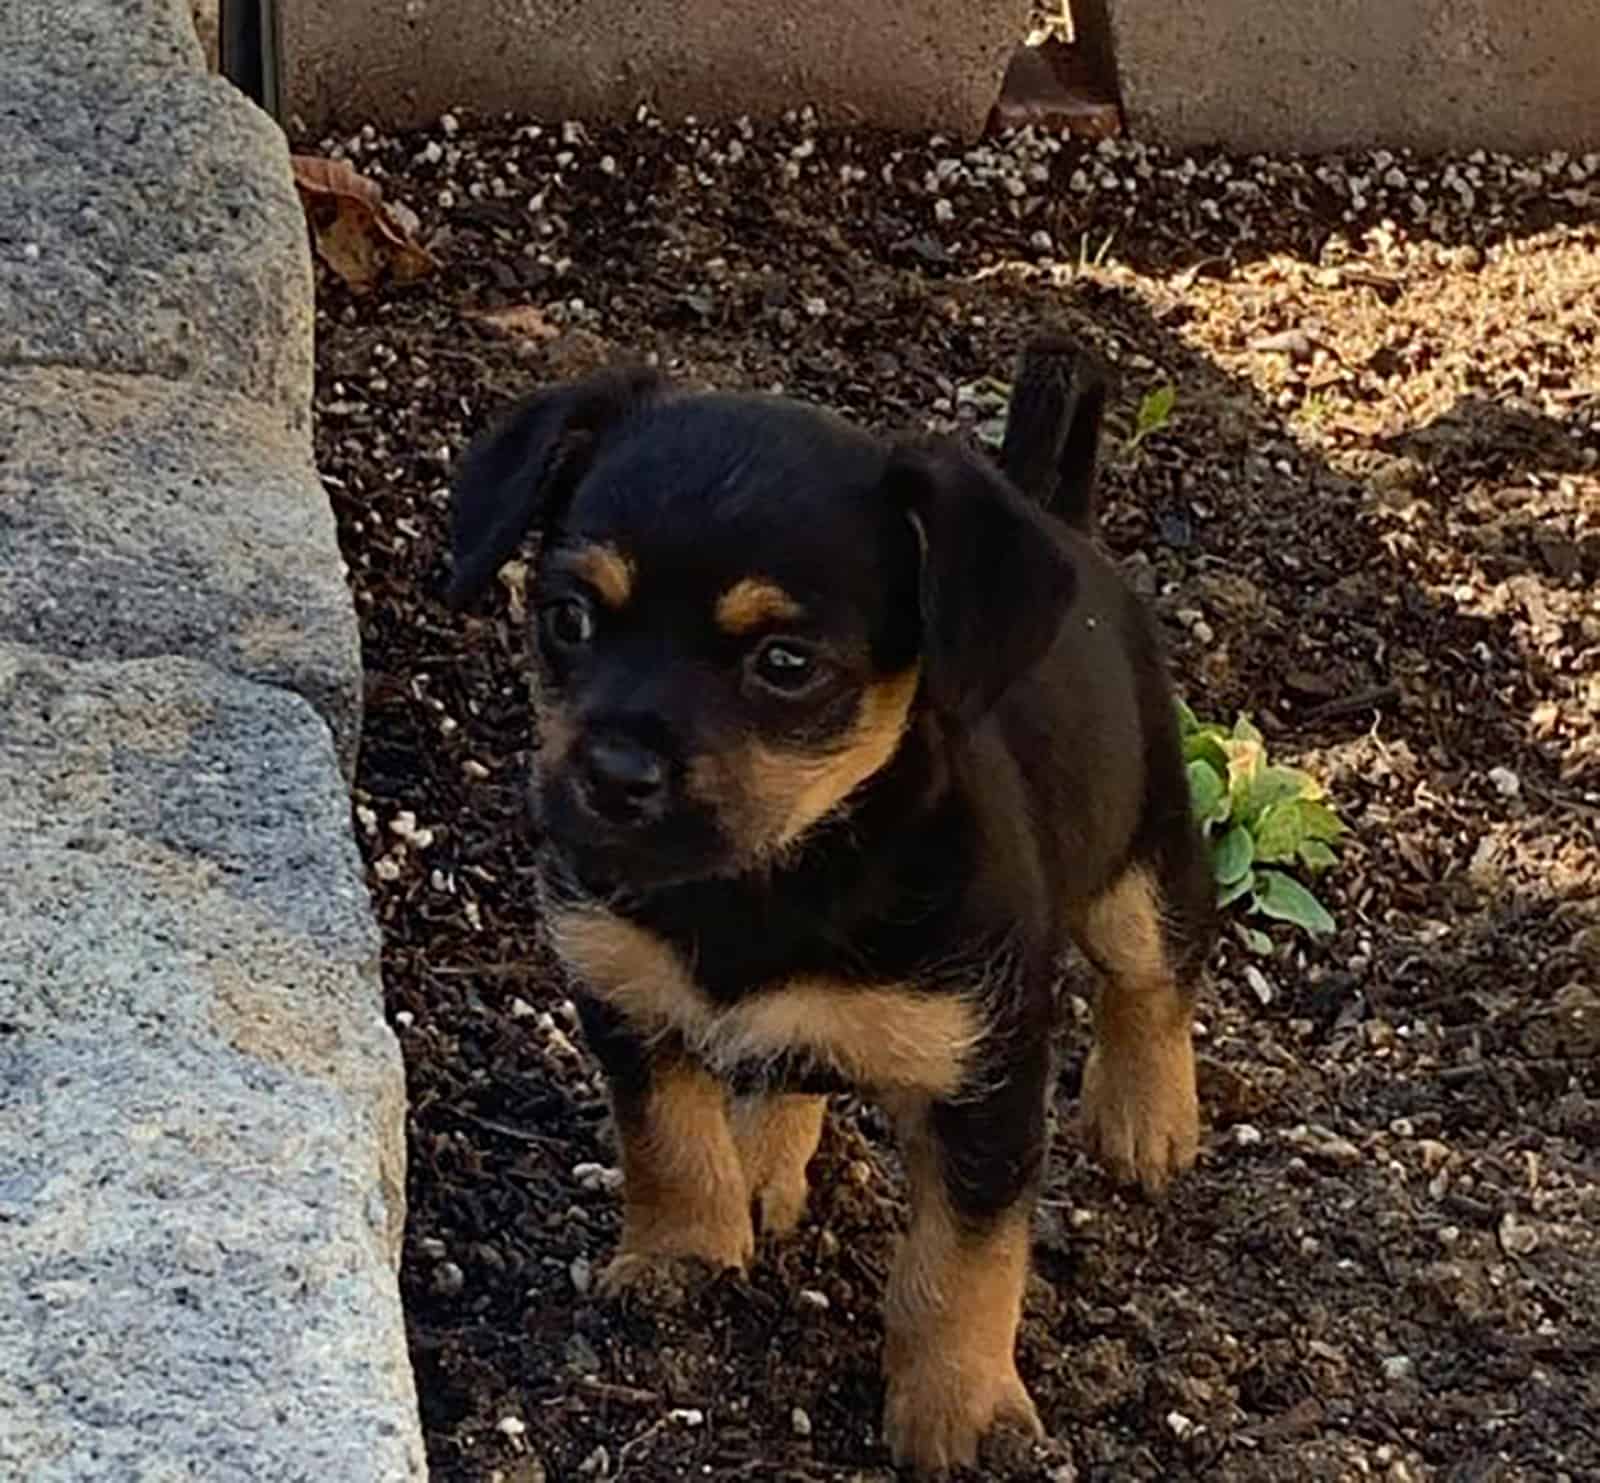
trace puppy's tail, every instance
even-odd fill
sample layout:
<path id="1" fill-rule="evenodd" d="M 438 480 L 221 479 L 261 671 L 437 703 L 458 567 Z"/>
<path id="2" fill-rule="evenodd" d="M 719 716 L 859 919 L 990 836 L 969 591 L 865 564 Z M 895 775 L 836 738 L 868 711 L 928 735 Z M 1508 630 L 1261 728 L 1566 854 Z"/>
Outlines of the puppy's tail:
<path id="1" fill-rule="evenodd" d="M 1108 377 L 1099 362 L 1063 337 L 1045 336 L 1030 343 L 1022 353 L 1013 384 L 1000 460 L 1004 473 L 1021 491 L 1071 527 L 1087 533 L 1094 528 L 1096 512 L 1095 490 L 1101 425 L 1108 389 Z"/>

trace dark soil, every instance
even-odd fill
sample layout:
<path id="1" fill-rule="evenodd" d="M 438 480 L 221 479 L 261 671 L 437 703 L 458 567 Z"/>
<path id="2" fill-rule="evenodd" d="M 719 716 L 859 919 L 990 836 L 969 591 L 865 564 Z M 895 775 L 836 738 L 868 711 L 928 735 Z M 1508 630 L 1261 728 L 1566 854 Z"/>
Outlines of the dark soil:
<path id="1" fill-rule="evenodd" d="M 411 1211 L 402 1278 L 433 1474 L 442 1483 L 584 1478 L 881 1479 L 878 1301 L 900 1213 L 894 1157 L 875 1113 L 841 1099 L 815 1170 L 812 1213 L 796 1238 L 670 1313 L 602 1302 L 586 1290 L 618 1227 L 603 1090 L 532 920 L 521 790 L 528 744 L 515 568 L 474 616 L 453 617 L 438 603 L 449 462 L 500 401 L 540 381 L 647 354 L 697 384 L 787 389 L 884 428 L 983 422 L 1024 338 L 1047 323 L 1077 333 L 1121 367 L 1103 533 L 1161 615 L 1182 689 L 1202 715 L 1253 714 L 1277 755 L 1322 777 L 1355 833 L 1323 891 L 1340 928 L 1316 945 L 1281 930 L 1269 959 L 1229 935 L 1202 995 L 1206 1143 L 1199 1168 L 1160 1209 L 1115 1193 L 1084 1158 L 1062 1117 L 1019 1357 L 1053 1439 L 1040 1449 L 998 1448 L 984 1475 L 1000 1479 L 1600 1479 L 1600 214 L 1600 160 L 1243 162 L 1025 142 L 943 167 L 948 220 L 927 187 L 956 146 L 812 130 L 665 130 L 650 122 L 574 137 L 501 125 L 340 146 L 417 214 L 443 268 L 427 281 L 357 300 L 323 271 L 317 440 L 360 612 L 369 681 L 357 811 L 384 933 L 388 1004 L 410 1071 Z M 1170 425 L 1128 448 L 1140 397 L 1169 381 L 1178 395 Z M 1068 1047 L 1059 1104 L 1070 1115 L 1084 1045 Z"/>

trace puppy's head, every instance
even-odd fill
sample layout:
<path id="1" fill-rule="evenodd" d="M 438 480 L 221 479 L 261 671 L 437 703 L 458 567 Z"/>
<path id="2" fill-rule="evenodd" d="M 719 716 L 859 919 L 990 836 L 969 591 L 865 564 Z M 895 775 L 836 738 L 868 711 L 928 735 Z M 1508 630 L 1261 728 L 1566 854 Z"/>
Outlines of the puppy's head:
<path id="1" fill-rule="evenodd" d="M 676 394 L 649 372 L 611 372 L 527 399 L 468 453 L 453 496 L 454 603 L 470 601 L 531 531 L 540 534 L 533 645 L 541 695 L 535 805 L 550 838 L 587 877 L 637 889 L 759 868 L 782 856 L 892 764 L 914 715 L 931 708 L 955 726 L 971 725 L 1051 645 L 1073 592 L 1073 567 L 1050 523 L 990 466 L 950 445 L 887 445 L 820 411 L 772 397 Z"/>

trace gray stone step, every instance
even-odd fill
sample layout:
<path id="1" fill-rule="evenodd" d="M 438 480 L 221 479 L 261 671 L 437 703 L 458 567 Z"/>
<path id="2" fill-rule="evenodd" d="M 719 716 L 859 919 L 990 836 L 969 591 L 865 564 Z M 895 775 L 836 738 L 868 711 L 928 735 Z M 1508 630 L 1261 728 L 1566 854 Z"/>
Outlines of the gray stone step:
<path id="1" fill-rule="evenodd" d="M 73 12 L 129 13 L 127 41 L 57 38 L 36 19 L 56 8 L 42 0 L 10 0 L 0 11 L 0 231 L 0 362 L 150 374 L 256 399 L 294 426 L 308 427 L 312 361 L 311 271 L 303 215 L 293 186 L 284 138 L 269 119 L 220 78 L 203 75 L 187 13 L 177 8 L 189 69 L 166 64 L 155 13 L 175 10 L 166 3 L 75 5 Z M 113 67 L 119 43 L 149 60 L 142 66 Z"/>
<path id="2" fill-rule="evenodd" d="M 326 726 L 302 699 L 181 659 L 70 662 L 16 645 L 0 645 L 0 1333 L 0 1476 L 44 1483 L 138 1477 L 222 1480 L 391 1480 L 424 1476 L 395 1275 L 404 1210 L 403 1078 L 396 1045 L 381 1016 L 377 937 L 347 819 L 348 801 Z"/>
<path id="3" fill-rule="evenodd" d="M 309 698 L 331 727 L 347 774 L 353 768 L 360 723 L 360 657 L 351 606 L 337 551 L 333 520 L 303 433 L 286 429 L 276 409 L 179 382 L 58 368 L 0 370 L 0 636 L 75 657 L 135 658 L 167 654 L 201 658 L 246 677 L 283 685 Z"/>
<path id="4" fill-rule="evenodd" d="M 329 510 L 310 458 L 312 283 L 307 237 L 281 132 L 223 81 L 204 76 L 186 0 L 0 0 L 0 690 L 0 1480 L 36 1482 L 410 1483 L 426 1473 L 396 1277 L 404 1215 L 404 1084 L 397 1046 L 383 1019 L 378 937 L 350 824 L 347 785 L 359 738 L 361 682 L 356 631 Z"/>

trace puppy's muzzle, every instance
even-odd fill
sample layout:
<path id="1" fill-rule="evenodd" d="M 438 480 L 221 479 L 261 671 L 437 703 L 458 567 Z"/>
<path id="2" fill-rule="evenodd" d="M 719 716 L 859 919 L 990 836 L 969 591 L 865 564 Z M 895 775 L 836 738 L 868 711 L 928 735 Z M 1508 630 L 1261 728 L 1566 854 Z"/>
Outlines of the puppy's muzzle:
<path id="1" fill-rule="evenodd" d="M 579 797 L 585 810 L 603 824 L 614 827 L 634 827 L 659 821 L 668 808 L 670 771 L 667 761 L 658 752 L 625 736 L 603 733 L 588 737 L 579 743 L 575 763 Z"/>

